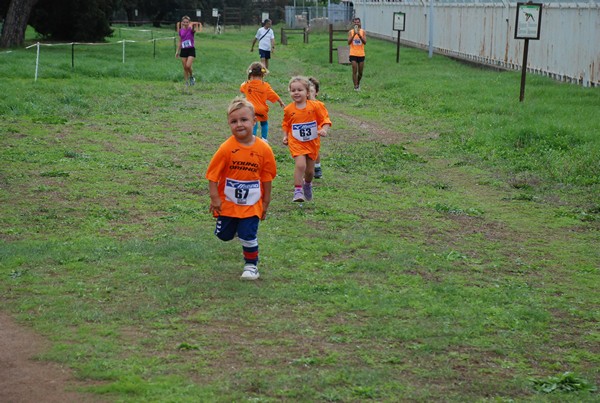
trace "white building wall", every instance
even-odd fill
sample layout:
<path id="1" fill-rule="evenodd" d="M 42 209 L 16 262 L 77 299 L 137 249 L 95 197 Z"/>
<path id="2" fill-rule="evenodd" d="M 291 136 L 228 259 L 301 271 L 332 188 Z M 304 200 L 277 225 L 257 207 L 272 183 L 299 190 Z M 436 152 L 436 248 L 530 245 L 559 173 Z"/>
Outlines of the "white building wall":
<path id="1" fill-rule="evenodd" d="M 563 81 L 573 82 L 586 86 L 600 86 L 600 3 L 596 0 L 582 3 L 543 3 L 540 40 L 529 40 L 529 47 L 527 69 Z M 512 69 L 522 69 L 524 40 L 514 39 L 517 3 L 499 2 L 453 3 L 435 0 L 433 43 L 434 52 L 476 62 Z M 400 33 L 402 44 L 427 49 L 429 41 L 429 2 L 412 0 L 400 2 L 359 1 L 354 3 L 355 15 L 361 18 L 363 27 L 371 36 L 396 41 L 397 35 L 393 28 L 393 12 L 405 12 L 405 30 Z"/>

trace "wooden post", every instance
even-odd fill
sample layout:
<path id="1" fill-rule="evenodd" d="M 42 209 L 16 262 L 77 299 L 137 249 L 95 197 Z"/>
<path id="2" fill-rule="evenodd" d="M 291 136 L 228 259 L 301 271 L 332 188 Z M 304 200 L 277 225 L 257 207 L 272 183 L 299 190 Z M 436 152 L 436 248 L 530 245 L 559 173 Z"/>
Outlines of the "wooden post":
<path id="1" fill-rule="evenodd" d="M 400 32 L 402 31 L 397 31 L 398 34 L 397 39 L 397 49 L 396 62 L 399 63 L 400 45 Z"/>
<path id="2" fill-rule="evenodd" d="M 525 91 L 526 73 L 527 65 L 528 51 L 529 39 L 525 39 L 524 47 L 523 60 L 521 79 L 520 95 L 519 99 L 521 103 L 524 99 Z"/>
<path id="3" fill-rule="evenodd" d="M 329 63 L 332 64 L 333 60 L 333 24 L 329 24 Z"/>

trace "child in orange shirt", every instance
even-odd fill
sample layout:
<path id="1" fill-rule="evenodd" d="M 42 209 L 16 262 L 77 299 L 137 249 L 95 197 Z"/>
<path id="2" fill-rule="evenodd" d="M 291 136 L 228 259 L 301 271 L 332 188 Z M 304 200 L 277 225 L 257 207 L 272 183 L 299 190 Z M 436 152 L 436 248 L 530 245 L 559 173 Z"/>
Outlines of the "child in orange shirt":
<path id="1" fill-rule="evenodd" d="M 328 115 L 326 109 L 315 101 L 308 99 L 311 85 L 307 78 L 298 76 L 291 79 L 288 86 L 293 102 L 285 107 L 282 127 L 284 134 L 283 143 L 288 146 L 291 154 L 295 161 L 294 180 L 294 189 L 293 202 L 312 201 L 312 180 L 314 176 L 315 161 L 320 151 L 320 136 L 326 137 L 332 122 L 326 120 Z"/>
<path id="2" fill-rule="evenodd" d="M 209 182 L 210 202 L 210 210 L 217 219 L 215 233 L 218 238 L 224 241 L 229 241 L 237 234 L 241 242 L 245 264 L 241 278 L 245 280 L 255 280 L 259 278 L 258 264 L 258 246 L 257 233 L 260 220 L 264 220 L 271 200 L 272 181 L 276 175 L 276 164 L 273 152 L 268 144 L 252 135 L 252 128 L 256 122 L 254 109 L 251 103 L 242 97 L 237 97 L 230 104 L 228 110 L 228 121 L 232 134 L 219 148 L 212 158 L 207 169 L 206 178 Z"/>
<path id="3" fill-rule="evenodd" d="M 328 112 L 323 102 L 317 100 L 317 98 L 319 91 L 320 84 L 318 80 L 313 77 L 309 77 L 308 79 L 311 84 L 311 87 L 308 99 L 316 101 L 324 110 L 326 114 L 326 121 L 331 125 L 331 121 L 329 117 Z M 320 152 L 315 161 L 315 169 L 314 178 L 318 179 L 322 178 L 321 155 Z"/>
<path id="4" fill-rule="evenodd" d="M 268 138 L 268 114 L 269 108 L 267 101 L 279 103 L 282 108 L 285 106 L 280 97 L 264 79 L 265 75 L 268 74 L 268 70 L 259 62 L 253 62 L 248 69 L 248 80 L 241 84 L 240 91 L 254 105 L 257 122 L 253 129 L 253 134 L 256 135 L 259 121 L 261 126 L 261 136 L 266 142 Z"/>

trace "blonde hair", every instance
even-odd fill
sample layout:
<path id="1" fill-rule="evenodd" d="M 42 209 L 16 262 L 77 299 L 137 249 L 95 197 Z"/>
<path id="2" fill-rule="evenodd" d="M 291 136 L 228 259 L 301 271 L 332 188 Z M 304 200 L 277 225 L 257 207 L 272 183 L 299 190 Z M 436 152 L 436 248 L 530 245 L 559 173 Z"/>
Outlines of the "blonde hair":
<path id="1" fill-rule="evenodd" d="M 186 15 L 181 18 L 181 22 L 186 19 L 191 22 L 191 20 L 189 16 Z"/>
<path id="2" fill-rule="evenodd" d="M 251 103 L 245 98 L 241 96 L 236 96 L 230 103 L 228 107 L 227 114 L 228 116 L 233 112 L 243 108 L 249 108 L 253 117 L 255 114 L 255 110 L 253 104 Z"/>
<path id="3" fill-rule="evenodd" d="M 291 78 L 288 85 L 288 90 L 292 89 L 291 88 L 291 84 L 295 82 L 298 82 L 305 86 L 307 93 L 309 93 L 311 84 L 307 77 L 301 76 L 296 76 Z"/>
<path id="4" fill-rule="evenodd" d="M 254 62 L 248 67 L 247 71 L 248 75 L 248 79 L 249 79 L 253 76 L 263 77 L 269 73 L 268 71 L 261 62 Z"/>

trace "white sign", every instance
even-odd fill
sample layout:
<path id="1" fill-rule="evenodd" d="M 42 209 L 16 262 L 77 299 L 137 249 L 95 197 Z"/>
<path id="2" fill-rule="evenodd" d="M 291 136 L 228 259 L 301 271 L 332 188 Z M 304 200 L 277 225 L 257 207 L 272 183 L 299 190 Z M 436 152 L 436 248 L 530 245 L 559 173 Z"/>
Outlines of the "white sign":
<path id="1" fill-rule="evenodd" d="M 542 14 L 542 3 L 517 3 L 517 12 L 515 30 L 515 39 L 539 39 L 540 35 L 541 20 Z"/>
<path id="2" fill-rule="evenodd" d="M 269 19 L 269 13 L 267 12 L 263 12 L 262 15 L 262 20 L 260 21 L 264 21 L 263 22 L 268 19 Z"/>
<path id="3" fill-rule="evenodd" d="M 196 15 L 197 17 L 201 17 L 201 10 L 196 10 Z"/>
<path id="4" fill-rule="evenodd" d="M 218 8 L 213 8 L 212 11 L 212 17 L 218 17 L 219 15 Z"/>
<path id="5" fill-rule="evenodd" d="M 404 31 L 405 29 L 405 13 L 399 12 L 397 12 L 393 14 L 393 30 L 398 31 Z"/>

